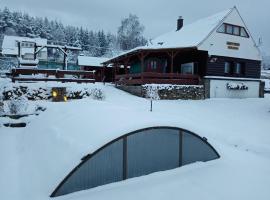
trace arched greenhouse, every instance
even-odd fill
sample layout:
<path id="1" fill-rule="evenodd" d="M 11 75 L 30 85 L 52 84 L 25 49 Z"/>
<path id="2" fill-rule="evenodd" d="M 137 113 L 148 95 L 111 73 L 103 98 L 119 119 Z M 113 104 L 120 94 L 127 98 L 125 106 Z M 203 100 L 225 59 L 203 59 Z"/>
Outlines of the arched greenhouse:
<path id="1" fill-rule="evenodd" d="M 72 170 L 58 186 L 50 196 L 54 197 L 63 195 L 78 191 L 84 190 L 107 184 L 145 175 L 155 172 L 173 169 L 192 163 L 199 161 L 205 162 L 219 158 L 219 155 L 215 149 L 208 143 L 206 138 L 202 138 L 194 133 L 179 128 L 165 127 L 152 127 L 135 131 L 122 136 L 105 145 L 93 153 L 85 156 L 80 164 Z"/>

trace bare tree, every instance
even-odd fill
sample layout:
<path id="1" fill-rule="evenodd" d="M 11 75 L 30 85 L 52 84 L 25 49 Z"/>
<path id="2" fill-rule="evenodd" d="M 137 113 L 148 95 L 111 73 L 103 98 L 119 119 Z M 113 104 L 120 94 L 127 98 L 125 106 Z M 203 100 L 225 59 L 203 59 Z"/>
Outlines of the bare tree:
<path id="1" fill-rule="evenodd" d="M 144 45 L 146 44 L 146 40 L 143 36 L 144 26 L 140 24 L 140 22 L 138 16 L 131 14 L 130 13 L 129 17 L 122 20 L 121 25 L 118 29 L 118 39 L 122 50 L 129 50 L 138 46 Z"/>

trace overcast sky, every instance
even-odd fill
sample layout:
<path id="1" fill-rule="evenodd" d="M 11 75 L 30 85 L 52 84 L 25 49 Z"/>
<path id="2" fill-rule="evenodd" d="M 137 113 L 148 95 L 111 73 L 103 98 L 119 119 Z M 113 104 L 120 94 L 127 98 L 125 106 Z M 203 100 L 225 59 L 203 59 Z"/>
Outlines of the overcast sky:
<path id="1" fill-rule="evenodd" d="M 141 23 L 145 26 L 145 37 L 152 38 L 176 28 L 176 20 L 180 15 L 184 17 L 184 23 L 187 24 L 199 19 L 232 7 L 236 5 L 245 21 L 256 42 L 260 36 L 263 40 L 263 48 L 265 52 L 270 55 L 270 28 L 269 24 L 270 18 L 270 0 L 200 0 L 116 0 L 0 0 L 0 5 L 2 9 L 6 6 L 11 10 L 24 11 L 34 16 L 46 16 L 50 19 L 56 19 L 61 21 L 65 24 L 87 27 L 91 30 L 97 30 L 102 29 L 116 34 L 117 28 L 120 24 L 120 21 L 130 13 L 136 14 L 140 19 Z"/>

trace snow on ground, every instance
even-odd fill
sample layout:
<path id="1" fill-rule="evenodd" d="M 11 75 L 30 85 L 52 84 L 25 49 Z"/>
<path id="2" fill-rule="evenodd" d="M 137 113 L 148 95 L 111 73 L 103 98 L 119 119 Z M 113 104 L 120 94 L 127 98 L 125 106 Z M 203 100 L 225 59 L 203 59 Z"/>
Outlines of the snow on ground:
<path id="1" fill-rule="evenodd" d="M 1 160 L 0 171 L 0 199 L 29 200 L 47 200 L 54 189 L 62 180 L 80 161 L 83 156 L 94 151 L 108 142 L 119 136 L 138 129 L 153 126 L 174 126 L 186 129 L 208 138 L 208 140 L 221 155 L 220 159 L 204 163 L 196 163 L 172 170 L 153 174 L 95 188 L 56 198 L 61 200 L 110 199 L 205 199 L 209 200 L 226 199 L 270 199 L 270 111 L 270 94 L 263 99 L 212 99 L 197 101 L 174 101 L 162 100 L 154 102 L 153 112 L 149 112 L 150 104 L 148 100 L 131 95 L 116 89 L 111 85 L 104 86 L 99 85 L 105 92 L 106 99 L 102 101 L 87 99 L 72 101 L 65 103 L 57 103 L 41 101 L 36 102 L 48 109 L 36 117 L 31 118 L 29 125 L 22 129 L 15 129 L 0 127 L 0 156 Z"/>

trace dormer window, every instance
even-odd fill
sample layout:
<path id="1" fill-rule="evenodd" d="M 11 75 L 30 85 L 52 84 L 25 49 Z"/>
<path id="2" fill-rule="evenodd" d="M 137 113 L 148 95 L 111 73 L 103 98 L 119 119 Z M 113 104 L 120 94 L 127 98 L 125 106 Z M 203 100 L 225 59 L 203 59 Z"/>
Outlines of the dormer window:
<path id="1" fill-rule="evenodd" d="M 244 27 L 239 26 L 225 23 L 224 23 L 218 28 L 217 32 L 231 35 L 239 36 L 248 38 L 249 36 L 247 32 Z"/>

